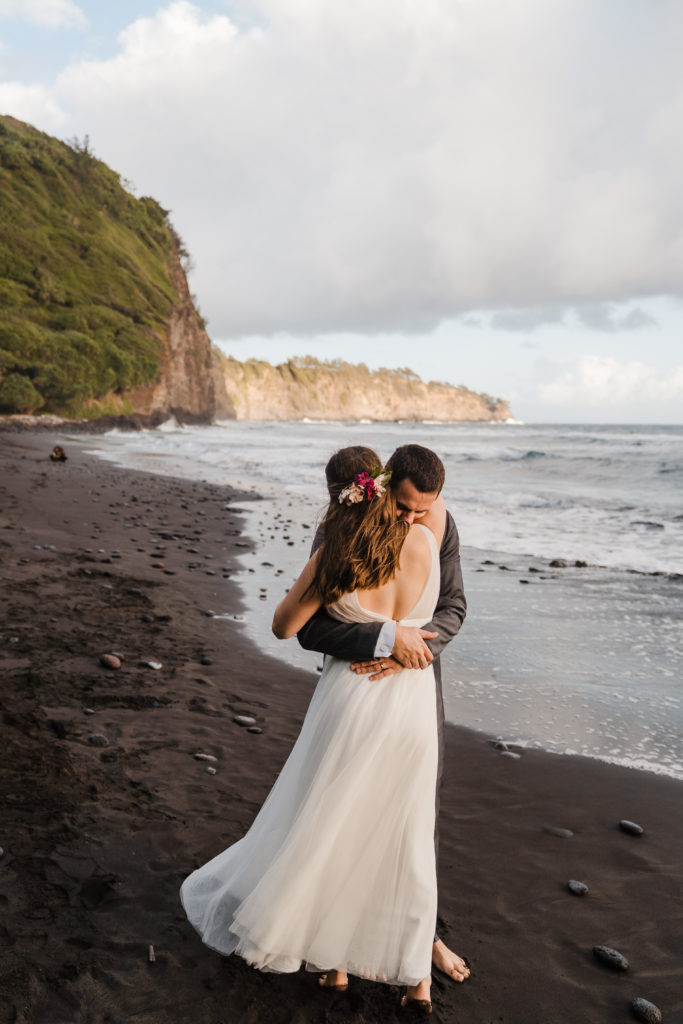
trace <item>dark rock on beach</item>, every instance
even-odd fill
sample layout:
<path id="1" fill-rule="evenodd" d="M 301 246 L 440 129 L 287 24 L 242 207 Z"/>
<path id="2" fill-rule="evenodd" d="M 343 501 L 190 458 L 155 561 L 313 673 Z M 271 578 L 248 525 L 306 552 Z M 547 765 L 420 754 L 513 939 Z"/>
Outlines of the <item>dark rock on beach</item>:
<path id="1" fill-rule="evenodd" d="M 580 881 L 571 879 L 567 883 L 567 889 L 573 894 L 579 896 L 585 896 L 589 891 L 588 885 Z"/>
<path id="2" fill-rule="evenodd" d="M 618 951 L 610 947 L 601 945 L 593 946 L 593 954 L 599 961 L 607 966 L 616 970 L 625 971 L 629 969 L 629 963 L 625 956 Z"/>
<path id="3" fill-rule="evenodd" d="M 549 567 L 554 568 L 565 568 L 569 566 L 566 560 L 560 558 L 556 558 L 549 562 Z"/>
<path id="4" fill-rule="evenodd" d="M 642 836 L 644 833 L 644 828 L 638 824 L 630 820 L 622 819 L 619 823 L 619 828 L 624 832 L 636 836 Z"/>
<path id="5" fill-rule="evenodd" d="M 634 1016 L 644 1024 L 662 1024 L 663 1019 L 661 1010 L 653 1003 L 643 998 L 636 998 L 631 1002 L 631 1006 Z"/>
<path id="6" fill-rule="evenodd" d="M 121 662 L 120 658 L 113 654 L 102 654 L 99 659 L 102 666 L 113 670 L 119 669 L 121 666 Z"/>

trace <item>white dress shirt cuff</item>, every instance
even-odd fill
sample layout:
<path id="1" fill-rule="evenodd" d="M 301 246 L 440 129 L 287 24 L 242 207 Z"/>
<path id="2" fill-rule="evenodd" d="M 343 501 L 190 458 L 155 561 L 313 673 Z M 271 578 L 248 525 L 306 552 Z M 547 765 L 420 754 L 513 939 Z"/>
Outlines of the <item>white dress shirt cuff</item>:
<path id="1" fill-rule="evenodd" d="M 390 657 L 395 642 L 396 634 L 396 621 L 388 621 L 382 625 L 377 641 L 374 653 L 375 658 Z"/>

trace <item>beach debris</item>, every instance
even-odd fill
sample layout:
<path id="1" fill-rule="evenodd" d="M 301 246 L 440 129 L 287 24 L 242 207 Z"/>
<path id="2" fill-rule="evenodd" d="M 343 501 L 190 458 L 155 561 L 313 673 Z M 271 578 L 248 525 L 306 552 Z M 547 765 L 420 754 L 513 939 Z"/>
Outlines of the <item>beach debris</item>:
<path id="1" fill-rule="evenodd" d="M 593 953 L 597 959 L 606 965 L 614 969 L 626 971 L 629 967 L 629 962 L 619 951 L 607 946 L 598 945 L 593 947 Z"/>
<path id="2" fill-rule="evenodd" d="M 632 821 L 623 819 L 618 823 L 621 830 L 629 834 L 638 836 L 643 835 L 644 831 L 643 827 Z"/>
<path id="3" fill-rule="evenodd" d="M 254 734 L 261 734 L 263 730 L 260 727 L 256 726 L 251 726 L 247 728 L 247 732 Z"/>
<path id="4" fill-rule="evenodd" d="M 500 736 L 495 739 L 490 741 L 495 748 L 505 752 L 509 749 L 507 743 Z"/>
<path id="5" fill-rule="evenodd" d="M 207 762 L 217 762 L 218 758 L 214 755 L 197 752 L 193 754 L 194 759 L 198 761 Z"/>
<path id="6" fill-rule="evenodd" d="M 204 769 L 205 773 L 209 774 L 210 775 L 215 775 L 217 770 L 216 769 L 216 768 L 210 765 L 206 765 Z"/>
<path id="7" fill-rule="evenodd" d="M 121 666 L 121 659 L 112 653 L 107 653 L 100 656 L 100 664 L 104 667 L 113 670 L 119 669 Z"/>
<path id="8" fill-rule="evenodd" d="M 663 1018 L 660 1009 L 653 1003 L 643 998 L 636 998 L 631 1003 L 631 1007 L 636 1017 L 645 1024 L 661 1024 Z"/>
<path id="9" fill-rule="evenodd" d="M 549 562 L 549 567 L 554 568 L 566 568 L 568 564 L 565 559 L 558 558 L 553 560 Z"/>
<path id="10" fill-rule="evenodd" d="M 149 944 L 148 949 L 148 963 L 155 963 L 156 959 L 154 947 L 152 944 Z"/>
<path id="11" fill-rule="evenodd" d="M 500 756 L 512 759 L 521 759 L 521 754 L 507 749 L 500 751 Z"/>
<path id="12" fill-rule="evenodd" d="M 51 461 L 58 462 L 62 462 L 66 461 L 68 457 L 61 446 L 55 445 L 49 457 Z"/>
<path id="13" fill-rule="evenodd" d="M 577 896 L 583 896 L 589 892 L 588 886 L 584 883 L 580 881 L 571 879 L 567 883 L 567 887 L 570 892 Z"/>
<path id="14" fill-rule="evenodd" d="M 82 712 L 87 715 L 91 715 L 95 713 L 94 709 L 87 707 L 82 707 Z"/>
<path id="15" fill-rule="evenodd" d="M 588 567 L 588 563 L 586 561 L 582 560 L 575 560 L 573 564 L 575 568 L 583 568 Z"/>
<path id="16" fill-rule="evenodd" d="M 162 663 L 155 661 L 143 661 L 141 666 L 150 668 L 154 670 L 160 670 L 162 667 Z"/>
<path id="17" fill-rule="evenodd" d="M 235 723 L 243 727 L 254 726 L 256 725 L 256 718 L 248 715 L 234 715 L 232 721 Z"/>
<path id="18" fill-rule="evenodd" d="M 552 826 L 544 826 L 543 831 L 554 836 L 562 838 L 573 838 L 574 832 L 570 829 Z"/>
<path id="19" fill-rule="evenodd" d="M 100 746 L 102 747 L 110 745 L 107 737 L 100 733 L 93 733 L 88 736 L 88 743 L 94 746 Z"/>

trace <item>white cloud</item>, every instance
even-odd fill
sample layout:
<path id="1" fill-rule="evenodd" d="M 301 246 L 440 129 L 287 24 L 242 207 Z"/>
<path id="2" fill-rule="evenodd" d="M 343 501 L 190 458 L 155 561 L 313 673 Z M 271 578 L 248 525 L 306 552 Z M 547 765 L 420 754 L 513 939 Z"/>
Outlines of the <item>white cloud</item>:
<path id="1" fill-rule="evenodd" d="M 605 407 L 625 406 L 631 409 L 648 406 L 654 409 L 664 406 L 678 407 L 679 413 L 683 405 L 683 365 L 675 368 L 669 373 L 663 374 L 654 367 L 636 360 L 621 362 L 612 357 L 588 355 L 579 359 L 576 364 L 539 388 L 539 399 L 551 406 L 566 406 L 595 407 L 604 411 Z"/>
<path id="2" fill-rule="evenodd" d="M 61 109 L 50 90 L 41 85 L 26 85 L 17 81 L 0 83 L 0 111 L 10 114 L 19 119 L 39 126 L 44 130 L 59 132 L 68 120 L 66 113 Z"/>
<path id="3" fill-rule="evenodd" d="M 39 26 L 49 28 L 80 27 L 86 25 L 86 19 L 80 7 L 71 0 L 0 0 L 0 19 L 17 19 L 24 20 Z"/>
<path id="4" fill-rule="evenodd" d="M 38 125 L 53 129 L 60 109 L 68 112 L 64 136 L 89 134 L 97 154 L 171 209 L 196 262 L 193 286 L 216 338 L 271 332 L 424 331 L 446 318 L 474 310 L 513 310 L 520 328 L 572 308 L 601 309 L 601 304 L 663 294 L 683 294 L 683 79 L 680 73 L 683 15 L 679 0 L 661 0 L 654 6 L 580 0 L 348 0 L 342 4 L 307 0 L 234 0 L 237 16 L 207 15 L 186 0 L 178 0 L 149 18 L 139 18 L 120 35 L 118 52 L 108 60 L 75 62 L 60 75 L 51 92 L 54 109 L 35 100 Z M 608 329 L 637 326 L 636 322 L 612 322 Z"/>

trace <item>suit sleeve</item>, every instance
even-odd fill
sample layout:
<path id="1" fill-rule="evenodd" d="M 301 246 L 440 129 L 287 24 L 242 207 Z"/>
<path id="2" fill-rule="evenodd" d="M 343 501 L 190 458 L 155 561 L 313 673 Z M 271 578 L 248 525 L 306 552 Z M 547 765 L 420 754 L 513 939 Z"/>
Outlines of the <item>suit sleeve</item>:
<path id="1" fill-rule="evenodd" d="M 354 661 L 373 660 L 379 635 L 382 628 L 382 623 L 343 623 L 331 617 L 323 607 L 317 611 L 297 633 L 297 638 L 302 648 L 333 656 L 341 660 Z M 314 538 L 311 553 L 318 549 L 324 538 L 320 527 Z"/>
<path id="2" fill-rule="evenodd" d="M 440 552 L 441 586 L 438 600 L 432 620 L 423 629 L 439 633 L 438 638 L 425 641 L 436 658 L 437 658 L 458 632 L 466 615 L 467 604 L 464 592 L 460 556 L 460 549 L 458 531 L 452 516 L 448 512 L 446 529 Z"/>

